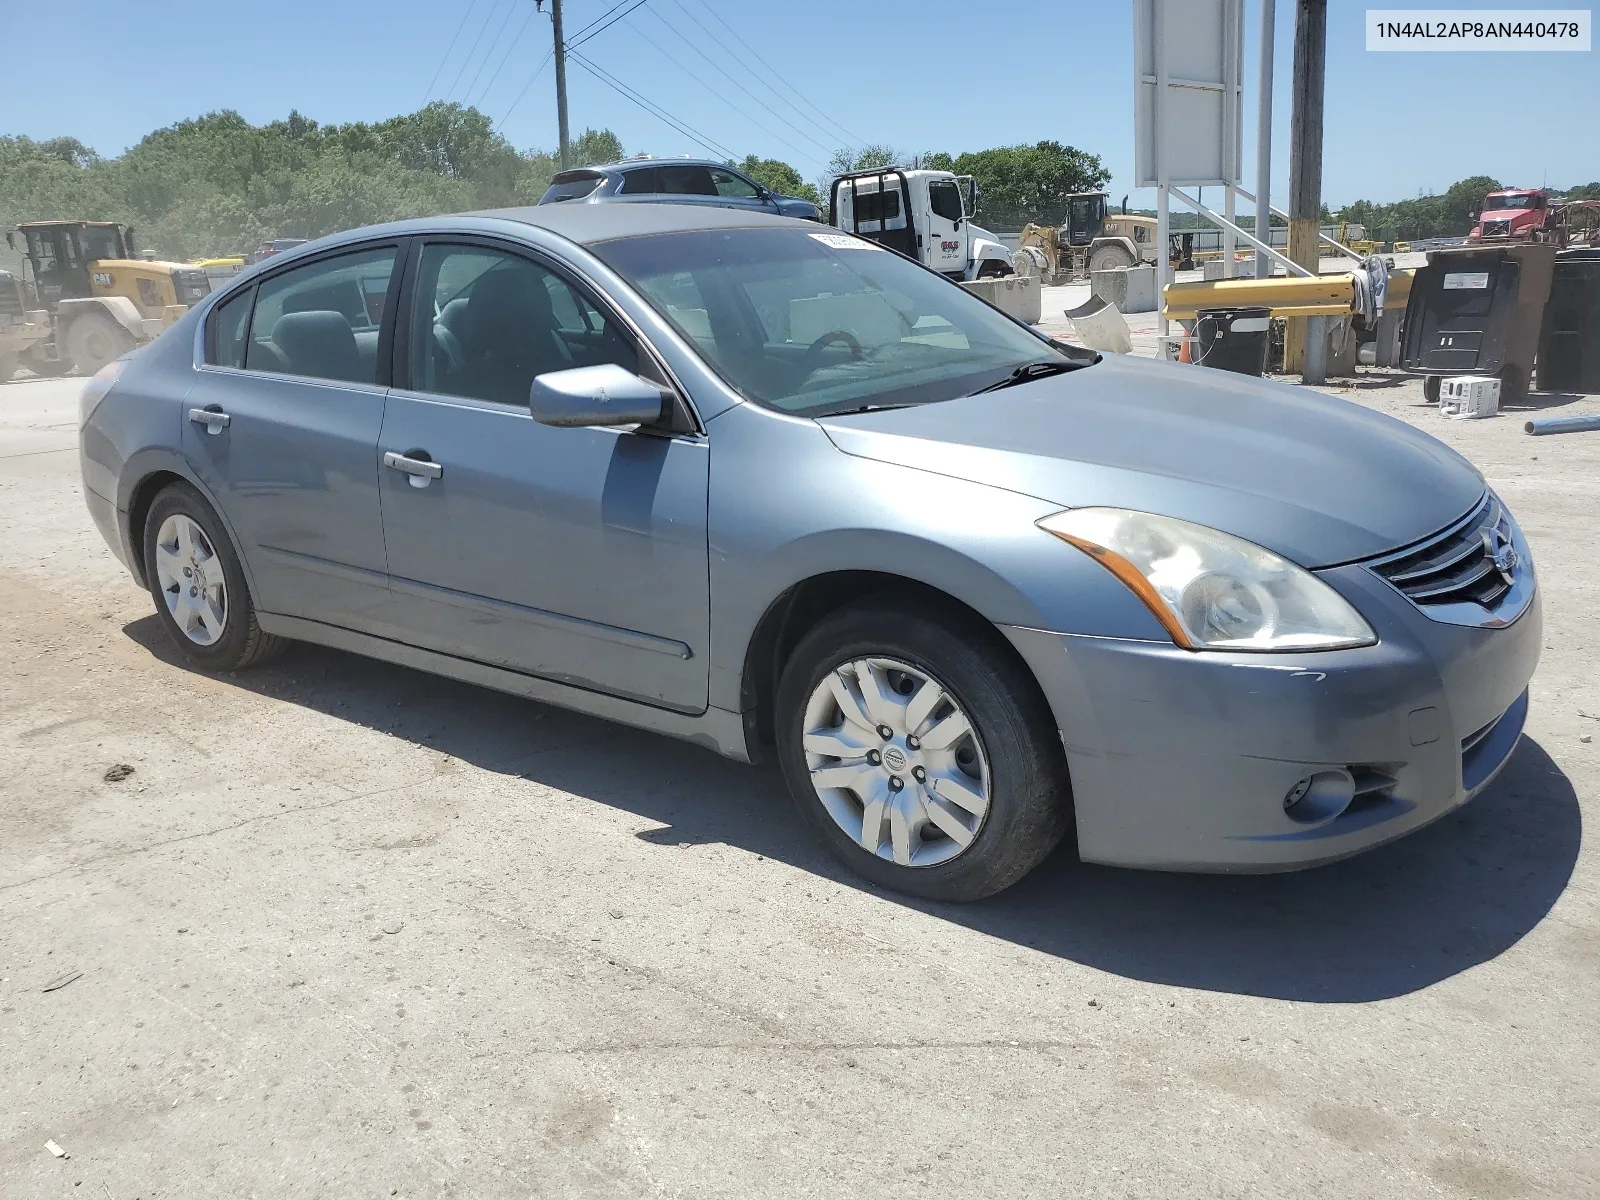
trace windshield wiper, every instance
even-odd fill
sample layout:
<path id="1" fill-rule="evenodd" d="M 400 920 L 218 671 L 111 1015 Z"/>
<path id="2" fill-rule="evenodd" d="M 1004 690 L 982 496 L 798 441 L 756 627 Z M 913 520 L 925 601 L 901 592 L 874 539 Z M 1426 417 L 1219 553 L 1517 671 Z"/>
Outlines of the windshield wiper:
<path id="1" fill-rule="evenodd" d="M 977 395 L 1077 369 L 1077 364 L 1057 359 L 1030 361 L 1018 366 L 1005 377 L 970 394 Z"/>

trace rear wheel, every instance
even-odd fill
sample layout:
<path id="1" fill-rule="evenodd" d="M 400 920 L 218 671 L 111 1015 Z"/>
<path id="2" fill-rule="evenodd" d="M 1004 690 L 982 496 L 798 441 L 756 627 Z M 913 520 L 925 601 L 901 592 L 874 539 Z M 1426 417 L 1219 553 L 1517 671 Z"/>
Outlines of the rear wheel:
<path id="1" fill-rule="evenodd" d="M 219 519 L 204 498 L 187 483 L 173 483 L 158 494 L 147 515 L 143 540 L 146 579 L 164 627 L 178 649 L 191 664 L 208 671 L 229 671 L 251 666 L 278 653 L 288 641 L 260 630 L 240 561 Z"/>
<path id="2" fill-rule="evenodd" d="M 994 894 L 1016 882 L 1048 855 L 1067 830 L 1070 810 L 1065 763 L 1051 716 L 1025 668 L 995 643 L 992 632 L 945 614 L 915 615 L 887 605 L 850 608 L 825 619 L 799 642 L 784 668 L 777 699 L 778 752 L 787 782 L 798 806 L 834 854 L 869 880 L 932 900 L 970 901 Z"/>
<path id="3" fill-rule="evenodd" d="M 1133 266 L 1135 260 L 1124 247 L 1113 244 L 1098 246 L 1091 253 L 1089 259 L 1089 269 L 1091 273 L 1101 271 Z"/>
<path id="4" fill-rule="evenodd" d="M 1438 376 L 1424 376 L 1423 387 L 1425 400 L 1429 403 L 1438 403 L 1440 399 L 1442 378 Z"/>
<path id="5" fill-rule="evenodd" d="M 68 355 L 78 371 L 86 375 L 92 375 L 133 348 L 136 343 L 124 328 L 103 313 L 89 312 L 80 315 L 73 320 L 68 330 L 66 340 Z"/>

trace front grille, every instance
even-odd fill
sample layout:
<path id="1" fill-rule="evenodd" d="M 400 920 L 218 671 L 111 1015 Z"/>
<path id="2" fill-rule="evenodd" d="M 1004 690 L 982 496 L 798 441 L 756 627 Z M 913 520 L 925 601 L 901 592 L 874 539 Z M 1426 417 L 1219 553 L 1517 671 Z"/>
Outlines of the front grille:
<path id="1" fill-rule="evenodd" d="M 1483 226 L 1483 236 L 1508 236 L 1510 231 L 1510 219 L 1484 221 Z"/>
<path id="2" fill-rule="evenodd" d="M 20 283 L 10 273 L 0 271 L 0 317 L 12 317 L 20 319 L 24 311 L 24 305 L 21 294 Z"/>
<path id="3" fill-rule="evenodd" d="M 1490 610 L 1513 586 L 1507 576 L 1517 568 L 1509 520 L 1499 500 L 1490 492 L 1472 513 L 1433 538 L 1398 555 L 1373 564 L 1373 569 L 1417 604 L 1424 607 L 1472 602 Z"/>

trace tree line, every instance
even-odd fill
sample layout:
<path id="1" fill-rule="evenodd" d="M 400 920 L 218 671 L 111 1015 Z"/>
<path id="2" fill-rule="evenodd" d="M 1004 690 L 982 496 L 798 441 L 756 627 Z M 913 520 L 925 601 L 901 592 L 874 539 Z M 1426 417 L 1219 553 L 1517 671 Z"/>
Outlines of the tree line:
<path id="1" fill-rule="evenodd" d="M 323 126 L 299 113 L 256 127 L 234 111 L 216 112 L 154 131 L 120 156 L 107 158 L 71 136 L 42 140 L 0 135 L 0 229 L 31 218 L 112 219 L 138 227 L 140 244 L 175 259 L 242 252 L 273 236 L 317 237 L 337 230 L 405 217 L 536 203 L 559 168 L 554 151 L 517 149 L 475 108 L 437 101 L 416 112 L 379 122 Z M 975 177 L 979 196 L 976 219 L 996 229 L 1017 229 L 1028 222 L 1061 223 L 1069 194 L 1105 189 L 1111 175 L 1098 156 L 1054 140 L 956 153 L 938 150 L 909 155 L 883 143 L 837 152 L 814 182 L 785 161 L 752 155 L 730 161 L 766 187 L 826 205 L 833 179 L 846 172 L 892 165 L 944 169 Z M 1324 219 L 1357 221 L 1382 241 L 1466 234 L 1495 179 L 1481 176 L 1459 181 L 1443 194 L 1384 204 L 1358 200 Z M 621 141 L 609 130 L 586 129 L 569 147 L 569 161 L 577 166 L 616 161 L 625 155 Z M 1600 197 L 1600 182 L 1569 189 L 1569 195 Z M 1205 224 L 1174 213 L 1174 229 Z"/>

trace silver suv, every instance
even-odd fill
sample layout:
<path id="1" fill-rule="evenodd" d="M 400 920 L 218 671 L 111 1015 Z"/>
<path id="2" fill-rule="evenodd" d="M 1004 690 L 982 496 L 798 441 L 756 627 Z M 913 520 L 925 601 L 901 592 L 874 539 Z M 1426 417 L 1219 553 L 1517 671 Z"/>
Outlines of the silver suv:
<path id="1" fill-rule="evenodd" d="M 807 199 L 777 194 L 736 169 L 712 160 L 638 158 L 608 165 L 590 166 L 564 171 L 556 175 L 538 203 L 636 201 L 663 201 L 709 205 L 821 221 L 820 206 Z"/>

